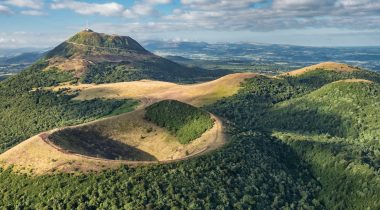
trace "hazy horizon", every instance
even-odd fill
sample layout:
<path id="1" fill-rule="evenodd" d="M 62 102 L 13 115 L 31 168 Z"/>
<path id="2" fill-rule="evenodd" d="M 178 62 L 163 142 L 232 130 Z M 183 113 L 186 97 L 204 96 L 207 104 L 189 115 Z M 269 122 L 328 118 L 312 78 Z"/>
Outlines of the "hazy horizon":
<path id="1" fill-rule="evenodd" d="M 303 44 L 305 45 L 294 43 L 295 44 L 289 43 L 280 43 L 272 42 L 274 43 L 267 42 L 245 41 L 210 41 L 194 40 L 166 39 L 162 38 L 162 39 L 156 38 L 158 39 L 145 39 L 141 40 L 132 36 L 130 37 L 134 39 L 142 44 L 155 41 L 161 42 L 174 43 L 196 43 L 219 44 L 241 44 L 264 45 L 282 45 L 286 46 L 305 47 L 328 48 L 362 48 L 360 47 L 367 48 L 375 48 L 380 47 L 380 43 L 379 45 L 311 45 Z M 31 50 L 49 50 L 55 47 L 66 40 L 76 33 L 67 37 L 50 45 L 42 46 L 10 46 L 8 47 L 0 46 L 0 50 L 16 50 L 20 49 Z M 131 35 L 125 34 L 114 34 L 121 36 L 129 36 Z M 104 33 L 96 31 L 94 32 L 100 33 Z"/>

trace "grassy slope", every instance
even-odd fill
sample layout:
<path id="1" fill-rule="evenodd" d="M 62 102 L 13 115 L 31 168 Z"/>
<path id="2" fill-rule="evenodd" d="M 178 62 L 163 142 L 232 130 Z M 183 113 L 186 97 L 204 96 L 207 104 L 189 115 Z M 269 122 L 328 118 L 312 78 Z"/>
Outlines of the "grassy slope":
<path id="1" fill-rule="evenodd" d="M 148 153 L 131 146 L 120 141 L 116 140 L 109 136 L 107 136 L 100 132 L 92 129 L 81 129 L 70 128 L 53 133 L 49 138 L 54 144 L 62 148 L 75 153 L 93 157 L 108 159 L 113 160 L 135 160 L 152 161 L 157 160 L 154 156 Z"/>
<path id="2" fill-rule="evenodd" d="M 179 142 L 183 144 L 188 144 L 193 140 L 200 137 L 202 134 L 213 126 L 213 121 L 208 113 L 204 111 L 187 104 L 178 101 L 170 100 L 166 100 L 154 104 L 146 108 L 146 112 L 145 117 L 156 124 L 167 129 L 178 138 Z"/>
<path id="3" fill-rule="evenodd" d="M 225 76 L 213 81 L 189 85 L 180 85 L 172 83 L 156 81 L 139 81 L 119 83 L 94 85 L 63 86 L 56 88 L 56 90 L 60 88 L 68 88 L 74 91 L 80 89 L 79 96 L 75 98 L 81 100 L 87 100 L 97 98 L 120 99 L 130 98 L 137 99 L 155 98 L 166 99 L 175 99 L 196 106 L 202 106 L 207 104 L 211 104 L 225 97 L 231 96 L 237 93 L 240 88 L 240 83 L 244 81 L 247 78 L 251 78 L 257 76 L 256 74 L 248 73 L 238 73 Z"/>
<path id="4" fill-rule="evenodd" d="M 120 106 L 112 111 L 109 115 L 110 116 L 114 116 L 129 112 L 133 111 L 139 103 L 137 102 L 139 101 L 135 101 L 131 100 L 131 101 L 124 103 Z"/>
<path id="5" fill-rule="evenodd" d="M 346 64 L 331 62 L 323 62 L 325 63 L 320 63 L 315 65 L 309 66 L 297 70 L 291 71 L 283 74 L 281 75 L 297 76 L 301 75 L 305 73 L 311 72 L 317 70 L 321 70 L 334 72 L 341 73 L 348 73 L 360 71 L 361 70 L 357 67 L 354 67 Z"/>

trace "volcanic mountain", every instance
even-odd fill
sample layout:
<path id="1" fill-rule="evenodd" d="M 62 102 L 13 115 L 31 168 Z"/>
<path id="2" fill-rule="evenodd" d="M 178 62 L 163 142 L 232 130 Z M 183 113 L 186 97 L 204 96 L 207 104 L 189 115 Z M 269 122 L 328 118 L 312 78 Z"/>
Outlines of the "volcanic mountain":
<path id="1" fill-rule="evenodd" d="M 156 55 L 146 50 L 136 41 L 128 36 L 106 35 L 108 34 L 97 33 L 90 30 L 86 30 L 78 33 L 52 50 L 42 59 L 45 63 L 45 70 L 57 70 L 61 72 L 68 72 L 83 83 L 106 83 L 147 79 L 175 82 L 188 83 L 199 81 L 210 80 L 224 75 L 228 72 L 218 72 L 195 68 L 186 67 Z"/>

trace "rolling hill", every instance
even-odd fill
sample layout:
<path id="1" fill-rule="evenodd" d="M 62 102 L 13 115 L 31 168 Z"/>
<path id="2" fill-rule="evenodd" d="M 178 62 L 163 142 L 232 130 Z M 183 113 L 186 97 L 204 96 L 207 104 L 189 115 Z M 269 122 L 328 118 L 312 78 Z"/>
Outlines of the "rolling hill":
<path id="1" fill-rule="evenodd" d="M 362 69 L 344 64 L 328 62 L 292 71 L 278 76 L 279 78 L 283 78 L 294 86 L 300 86 L 304 89 L 314 90 L 321 87 L 326 84 L 336 81 L 340 80 L 355 79 L 361 79 L 368 80 L 380 83 L 380 74 L 375 72 Z"/>
<path id="2" fill-rule="evenodd" d="M 275 130 L 273 135 L 286 142 L 306 160 L 311 164 L 314 173 L 321 183 L 324 190 L 321 193 L 319 199 L 323 201 L 328 209 L 337 208 L 353 209 L 376 208 L 380 206 L 377 196 L 380 191 L 379 168 L 380 168 L 379 143 L 380 130 L 379 123 L 380 84 L 365 80 L 354 80 L 342 80 L 328 84 L 319 89 L 301 97 L 282 102 L 271 108 L 269 116 L 264 117 L 269 120 L 263 124 Z"/>
<path id="3" fill-rule="evenodd" d="M 133 99 L 142 101 L 144 103 L 151 103 L 156 101 L 159 99 L 174 99 L 196 106 L 202 106 L 213 103 L 220 99 L 234 95 L 239 91 L 240 85 L 245 79 L 254 77 L 258 74 L 250 73 L 237 73 L 228 75 L 212 81 L 194 84 L 186 85 L 160 81 L 144 80 L 128 82 L 101 84 L 77 84 L 73 85 L 67 84 L 62 84 L 57 86 L 45 88 L 48 90 L 59 91 L 61 90 L 67 94 L 76 94 L 75 100 L 108 99 Z"/>
<path id="4" fill-rule="evenodd" d="M 269 134 L 276 139 L 289 145 L 300 158 L 310 164 L 310 169 L 321 185 L 321 190 L 315 199 L 322 202 L 326 209 L 353 209 L 378 208 L 380 204 L 377 198 L 380 191 L 379 172 L 380 162 L 379 149 L 379 118 L 380 90 L 378 74 L 359 69 L 354 72 L 335 72 L 330 69 L 319 69 L 294 76 L 289 76 L 272 78 L 266 77 L 258 77 L 247 80 L 238 94 L 219 102 L 209 107 L 210 111 L 231 120 L 237 133 L 247 133 L 255 131 L 259 131 Z"/>
<path id="5" fill-rule="evenodd" d="M 204 79 L 204 70 L 184 67 L 154 55 L 143 48 L 131 38 L 100 34 L 90 31 L 83 31 L 61 44 L 28 69 L 0 83 L 0 181 L 0 205 L 7 208 L 56 209 L 297 209 L 379 209 L 379 201 L 379 117 L 380 74 L 336 63 L 324 63 L 274 77 L 247 73 L 228 75 L 212 81 L 188 85 L 174 83 L 194 82 Z"/>
<path id="6" fill-rule="evenodd" d="M 39 59 L 44 56 L 44 53 L 42 52 L 27 52 L 16 56 L 8 58 L 4 58 L 4 59 L 0 61 L 0 64 L 31 64 L 38 60 Z"/>
<path id="7" fill-rule="evenodd" d="M 296 76 L 301 75 L 305 73 L 317 70 L 321 70 L 337 72 L 352 72 L 359 71 L 360 69 L 356 67 L 350 66 L 350 65 L 332 62 L 323 62 L 325 63 L 321 63 L 303 68 L 285 73 L 281 75 L 292 76 Z"/>

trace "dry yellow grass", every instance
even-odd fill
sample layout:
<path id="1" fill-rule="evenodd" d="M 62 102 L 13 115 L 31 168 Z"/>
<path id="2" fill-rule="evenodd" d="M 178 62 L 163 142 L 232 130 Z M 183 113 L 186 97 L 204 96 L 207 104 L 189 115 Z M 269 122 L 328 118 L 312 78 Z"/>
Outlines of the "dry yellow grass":
<path id="1" fill-rule="evenodd" d="M 307 72 L 313 71 L 316 70 L 321 69 L 329 71 L 344 72 L 351 72 L 358 71 L 358 69 L 349 65 L 345 64 L 338 63 L 332 62 L 326 62 L 322 63 L 310 66 L 296 70 L 289 72 L 281 74 L 283 76 L 295 76 L 303 74 Z"/>
<path id="2" fill-rule="evenodd" d="M 37 135 L 23 142 L 4 153 L 0 155 L 0 165 L 5 168 L 12 166 L 14 170 L 23 173 L 43 174 L 56 171 L 71 172 L 78 170 L 85 172 L 92 171 L 99 171 L 100 169 L 113 168 L 117 168 L 120 164 L 120 163 L 91 159 L 86 159 L 76 155 L 63 153 L 45 142 L 41 137 Z"/>
<path id="3" fill-rule="evenodd" d="M 245 79 L 254 77 L 257 74 L 249 73 L 239 73 L 228 75 L 213 81 L 203 83 L 188 85 L 180 85 L 173 83 L 147 80 L 107 84 L 91 85 L 87 84 L 73 85 L 62 85 L 54 88 L 53 90 L 57 90 L 61 88 L 68 88 L 72 91 L 78 90 L 80 91 L 79 95 L 74 99 L 78 100 L 87 100 L 96 98 L 119 99 L 134 99 L 146 101 L 147 98 L 151 103 L 155 101 L 167 99 L 173 99 L 187 103 L 196 106 L 200 106 L 210 104 L 224 97 L 226 97 L 236 94 L 240 87 L 240 83 L 244 81 Z"/>
<path id="4" fill-rule="evenodd" d="M 371 81 L 363 79 L 346 79 L 344 80 L 339 80 L 332 83 L 336 83 L 341 82 L 354 83 L 358 83 L 356 82 L 363 83 L 373 83 L 373 81 Z"/>
<path id="5" fill-rule="evenodd" d="M 72 126 L 68 128 L 80 129 L 83 127 L 88 127 L 105 133 L 114 139 L 137 148 L 154 156 L 159 161 L 138 161 L 110 160 L 86 156 L 79 154 L 70 153 L 66 150 L 55 145 L 47 139 L 50 134 L 59 130 L 57 129 L 35 136 L 23 142 L 4 153 L 0 155 L 0 165 L 4 167 L 14 166 L 14 170 L 24 173 L 42 174 L 56 172 L 74 172 L 78 171 L 85 172 L 116 168 L 123 164 L 133 166 L 145 164 L 153 164 L 168 163 L 182 160 L 197 156 L 222 146 L 226 142 L 221 121 L 213 115 L 215 122 L 213 128 L 207 131 L 199 138 L 187 145 L 182 145 L 171 135 L 165 130 L 143 119 L 144 114 L 144 110 L 141 109 L 133 112 L 76 126 Z M 152 132 L 147 132 L 147 128 L 152 128 Z"/>
<path id="6" fill-rule="evenodd" d="M 56 67 L 57 68 L 62 71 L 71 71 L 75 72 L 75 76 L 79 77 L 80 76 L 87 70 L 88 66 L 90 63 L 90 61 L 80 58 L 75 58 L 69 59 L 58 57 L 54 57 L 56 58 L 49 59 L 49 63 L 48 67 L 45 68 L 45 70 Z"/>

